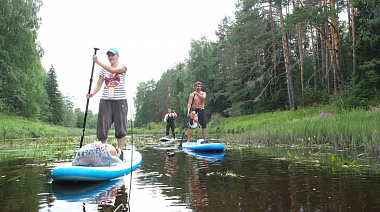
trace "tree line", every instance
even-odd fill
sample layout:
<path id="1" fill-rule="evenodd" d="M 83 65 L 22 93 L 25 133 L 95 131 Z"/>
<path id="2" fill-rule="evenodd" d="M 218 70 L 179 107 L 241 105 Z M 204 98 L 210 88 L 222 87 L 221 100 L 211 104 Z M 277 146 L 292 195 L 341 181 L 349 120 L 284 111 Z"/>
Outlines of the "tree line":
<path id="1" fill-rule="evenodd" d="M 226 117 L 280 110 L 294 110 L 298 107 L 320 104 L 333 103 L 344 109 L 355 107 L 379 107 L 380 70 L 380 44 L 380 0 L 337 0 L 299 1 L 237 0 L 234 16 L 222 19 L 215 32 L 219 40 L 211 41 L 203 36 L 197 40 L 192 40 L 188 57 L 165 72 L 158 81 L 151 80 L 139 84 L 134 99 L 136 111 L 135 120 L 136 126 L 145 126 L 152 122 L 161 122 L 168 108 L 174 109 L 179 115 L 177 122 L 184 123 L 186 115 L 188 96 L 194 89 L 194 82 L 201 81 L 204 89 L 208 94 L 206 103 L 208 119 L 214 114 Z M 82 127 L 84 114 L 79 108 L 74 109 L 70 98 L 62 95 L 59 90 L 53 65 L 47 72 L 40 63 L 44 52 L 37 40 L 37 33 L 41 21 L 37 14 L 42 4 L 42 0 L 0 0 L 0 111 L 20 115 L 29 119 L 71 127 Z M 96 115 L 89 111 L 87 123 L 88 128 L 96 127 Z"/>
<path id="2" fill-rule="evenodd" d="M 69 97 L 63 96 L 58 87 L 56 71 L 53 66 L 47 71 L 41 66 L 41 59 L 44 53 L 43 49 L 37 41 L 37 34 L 41 21 L 37 14 L 43 2 L 39 0 L 0 0 L 0 9 L 1 13 L 0 18 L 0 111 L 10 114 L 14 114 L 22 116 L 31 120 L 37 120 L 57 125 L 82 128 L 83 124 L 84 114 L 78 107 L 74 111 L 74 106 Z M 87 118 L 87 128 L 96 128 L 97 116 L 89 110 Z"/>
<path id="3" fill-rule="evenodd" d="M 379 91 L 380 85 L 380 0 L 318 0 L 306 1 L 294 0 L 290 1 L 254 0 L 237 0 L 233 18 L 225 16 L 216 29 L 217 41 L 210 41 L 204 36 L 191 42 L 188 58 L 165 72 L 158 81 L 152 80 L 138 84 L 137 93 L 134 99 L 136 111 L 135 126 L 146 126 L 151 122 L 161 122 L 168 108 L 175 109 L 179 115 L 178 119 L 179 123 L 184 123 L 187 110 L 188 95 L 194 90 L 193 84 L 200 80 L 207 95 L 206 105 L 208 118 L 216 114 L 224 117 L 266 112 L 277 110 L 295 110 L 300 107 L 322 104 L 335 104 L 344 110 L 348 110 L 354 107 L 368 108 L 379 107 L 380 95 Z"/>

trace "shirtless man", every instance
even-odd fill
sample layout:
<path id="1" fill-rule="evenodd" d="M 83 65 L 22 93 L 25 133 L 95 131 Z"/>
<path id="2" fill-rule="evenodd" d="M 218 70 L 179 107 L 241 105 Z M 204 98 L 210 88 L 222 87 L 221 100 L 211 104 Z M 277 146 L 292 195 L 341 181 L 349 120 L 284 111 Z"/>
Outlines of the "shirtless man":
<path id="1" fill-rule="evenodd" d="M 206 92 L 202 92 L 201 90 L 202 86 L 202 82 L 196 82 L 195 85 L 196 91 L 192 92 L 189 96 L 188 107 L 187 113 L 189 118 L 190 115 L 191 117 L 191 111 L 195 111 L 195 113 L 198 118 L 198 123 L 200 128 L 202 128 L 202 133 L 204 141 L 205 142 L 207 142 L 206 133 L 206 122 L 205 103 L 204 105 L 207 96 Z M 193 125 L 194 120 L 192 117 L 190 120 L 190 127 L 188 133 L 187 144 L 189 144 L 191 136 L 192 136 L 193 130 L 193 129 L 197 127 Z M 191 109 L 191 105 L 192 103 L 192 107 Z"/>

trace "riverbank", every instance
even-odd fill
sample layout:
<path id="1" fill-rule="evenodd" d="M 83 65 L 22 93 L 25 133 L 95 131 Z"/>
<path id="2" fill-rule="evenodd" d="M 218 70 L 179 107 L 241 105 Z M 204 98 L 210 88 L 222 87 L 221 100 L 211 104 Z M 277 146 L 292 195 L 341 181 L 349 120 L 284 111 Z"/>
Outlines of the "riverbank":
<path id="1" fill-rule="evenodd" d="M 236 141 L 264 145 L 284 144 L 289 145 L 311 145 L 315 144 L 319 145 L 328 144 L 345 148 L 348 147 L 358 147 L 369 148 L 375 150 L 379 150 L 380 144 L 380 111 L 366 111 L 361 109 L 357 109 L 349 111 L 341 111 L 326 107 L 312 107 L 308 108 L 302 108 L 296 111 L 275 111 L 271 113 L 230 118 L 226 119 L 222 118 L 213 118 L 209 125 L 208 133 L 220 133 L 229 135 L 230 139 Z"/>
<path id="2" fill-rule="evenodd" d="M 380 151 L 380 111 L 364 110 L 360 109 L 344 110 L 340 110 L 327 106 L 321 106 L 319 107 L 313 107 L 301 108 L 296 111 L 274 111 L 271 113 L 255 114 L 237 117 L 224 118 L 218 115 L 213 115 L 207 126 L 207 131 L 208 135 L 220 135 L 225 140 L 232 145 L 244 145 L 255 146 L 262 145 L 266 146 L 277 145 L 301 145 L 305 146 L 322 145 L 332 145 L 340 149 L 361 148 L 367 152 Z M 145 134 L 152 133 L 159 128 L 160 123 L 151 123 L 148 129 L 140 129 L 134 130 Z M 177 138 L 182 136 L 182 128 L 176 128 Z M 194 130 L 194 135 L 200 136 L 202 130 Z M 164 128 L 160 133 L 164 134 Z"/>
<path id="3" fill-rule="evenodd" d="M 339 148 L 362 148 L 366 151 L 380 151 L 380 111 L 367 111 L 360 109 L 355 109 L 347 111 L 338 110 L 327 106 L 313 107 L 301 108 L 296 111 L 274 111 L 271 113 L 255 114 L 237 117 L 224 118 L 218 115 L 213 115 L 211 119 L 208 123 L 207 132 L 211 137 L 217 135 L 232 144 L 239 144 L 255 146 L 260 145 L 268 146 L 273 145 L 302 145 L 306 146 L 319 145 L 333 145 Z M 0 131 L 2 139 L 71 136 L 80 136 L 83 129 L 54 126 L 39 122 L 32 122 L 19 117 L 0 114 Z M 147 128 L 138 128 L 128 129 L 128 133 L 148 135 L 156 132 L 160 127 L 161 123 L 150 123 Z M 176 130 L 177 138 L 182 136 L 183 128 L 177 127 Z M 86 135 L 95 135 L 96 129 L 86 129 Z M 201 133 L 201 130 L 196 129 L 193 134 L 198 137 Z M 165 129 L 162 127 L 157 137 L 164 135 Z"/>
<path id="4" fill-rule="evenodd" d="M 48 138 L 74 136 L 81 136 L 82 132 L 82 129 L 76 128 L 71 128 L 47 124 L 42 122 L 36 121 L 36 122 L 28 120 L 22 117 L 0 113 L 0 140 L 12 139 L 29 138 L 39 138 L 43 137 Z M 97 131 L 94 129 L 85 129 L 86 135 L 94 135 Z"/>

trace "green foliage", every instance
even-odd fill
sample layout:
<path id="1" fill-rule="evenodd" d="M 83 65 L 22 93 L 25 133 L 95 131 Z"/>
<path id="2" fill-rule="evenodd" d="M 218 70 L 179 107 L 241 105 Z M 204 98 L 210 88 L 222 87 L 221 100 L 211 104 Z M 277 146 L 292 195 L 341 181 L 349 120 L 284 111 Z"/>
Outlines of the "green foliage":
<path id="1" fill-rule="evenodd" d="M 75 127 L 76 125 L 76 117 L 74 112 L 73 114 L 73 109 L 74 105 L 72 101 L 67 97 L 64 97 L 63 112 L 63 123 L 62 125 L 66 127 Z"/>
<path id="2" fill-rule="evenodd" d="M 291 143 L 308 145 L 329 143 L 344 148 L 354 148 L 360 146 L 366 149 L 380 149 L 380 135 L 378 129 L 380 122 L 380 112 L 375 112 L 356 109 L 343 112 L 339 108 L 325 107 L 312 107 L 308 108 L 303 108 L 296 111 L 275 111 L 272 113 L 267 113 L 226 118 L 217 118 L 218 122 L 211 120 L 208 124 L 208 134 L 236 134 L 230 135 L 230 139 L 237 140 L 245 140 L 250 143 L 265 145 L 282 144 L 286 144 Z M 330 115 L 321 116 L 321 112 L 332 114 Z"/>
<path id="3" fill-rule="evenodd" d="M 353 162 L 350 162 L 346 160 L 342 161 L 342 159 L 340 157 L 332 155 L 331 157 L 332 169 L 333 172 L 337 172 L 339 170 L 343 167 L 355 167 L 355 164 L 356 160 L 353 160 Z"/>
<path id="4" fill-rule="evenodd" d="M 357 30 L 357 40 L 356 47 L 359 53 L 358 55 L 359 69 L 359 74 L 362 74 L 368 71 L 373 71 L 379 73 L 380 68 L 380 64 L 379 60 L 380 56 L 380 49 L 377 47 L 380 46 L 380 0 L 355 0 L 354 4 L 356 11 L 356 17 L 355 15 Z"/>
<path id="5" fill-rule="evenodd" d="M 162 75 L 160 80 L 156 82 L 153 80 L 146 82 L 141 82 L 138 86 L 136 96 L 134 100 L 136 111 L 135 123 L 136 127 L 146 127 L 151 122 L 161 122 L 167 112 L 167 109 L 170 108 L 175 111 L 178 115 L 176 119 L 176 123 L 183 123 L 185 115 L 187 111 L 187 107 L 188 95 L 191 93 L 184 93 L 185 88 L 184 71 L 185 67 L 183 63 L 179 63 L 173 68 L 168 70 Z"/>
<path id="6" fill-rule="evenodd" d="M 76 136 L 81 136 L 81 128 L 71 128 L 59 126 L 54 126 L 38 121 L 31 121 L 19 116 L 9 115 L 3 114 L 5 113 L 0 113 L 0 140 L 11 139 L 33 138 L 48 137 L 53 137 Z M 86 129 L 86 135 L 92 135 L 96 134 L 96 130 L 92 129 Z"/>
<path id="7" fill-rule="evenodd" d="M 135 125 L 138 126 L 146 126 L 148 122 L 152 120 L 151 118 L 153 117 L 157 109 L 154 105 L 156 105 L 155 103 L 155 99 L 153 93 L 154 88 L 155 90 L 156 82 L 153 80 L 150 81 L 146 83 L 144 82 L 139 83 L 137 90 L 136 97 L 134 97 L 134 101 L 136 110 Z"/>
<path id="8" fill-rule="evenodd" d="M 336 95 L 332 96 L 333 103 L 342 110 L 350 110 L 354 108 L 363 108 L 368 109 L 372 106 L 370 100 L 374 100 L 378 98 L 379 93 L 379 89 L 378 85 L 380 84 L 380 74 L 373 71 L 367 71 L 363 76 L 359 78 L 355 76 L 347 83 L 346 89 L 342 96 Z"/>
<path id="9" fill-rule="evenodd" d="M 35 120 L 39 115 L 39 108 L 37 100 L 40 94 L 43 89 L 41 85 L 43 84 L 42 77 L 43 73 L 40 61 L 40 57 L 41 51 L 39 46 L 36 42 L 40 19 L 36 16 L 39 10 L 42 2 L 38 0 L 34 1 L 24 1 L 20 0 L 10 1 L 1 0 L 0 5 L 1 14 L 0 19 L 0 83 L 1 87 L 0 92 L 0 110 L 22 115 Z"/>
<path id="10" fill-rule="evenodd" d="M 57 127 L 53 127 L 43 123 L 39 122 L 34 122 L 26 120 L 21 117 L 13 116 L 9 116 L 4 114 L 0 114 L 0 130 L 2 138 L 34 138 L 39 137 L 52 136 L 56 134 L 66 134 L 67 132 L 65 129 Z"/>
<path id="11" fill-rule="evenodd" d="M 49 102 L 49 109 L 50 113 L 48 117 L 48 122 L 51 123 L 59 125 L 63 124 L 64 106 L 64 102 L 63 97 L 61 93 L 58 88 L 57 77 L 54 67 L 52 66 L 47 74 L 47 77 L 45 83 L 45 89 L 47 93 Z"/>
<path id="12" fill-rule="evenodd" d="M 294 12 L 291 14 L 287 14 L 285 21 L 286 25 L 286 26 L 291 27 L 299 21 L 308 20 L 313 24 L 324 24 L 326 20 L 328 20 L 332 18 L 338 18 L 337 13 L 338 15 L 341 11 L 340 10 L 331 8 L 329 5 L 324 6 L 316 7 L 313 5 L 306 5 L 308 6 L 300 7 L 294 7 Z M 287 28 L 285 29 L 289 30 L 292 28 Z"/>
<path id="13" fill-rule="evenodd" d="M 135 123 L 137 127 L 144 127 L 153 122 L 160 123 L 168 108 L 175 109 L 178 115 L 176 122 L 178 130 L 185 123 L 189 93 L 194 90 L 193 83 L 200 80 L 203 84 L 203 90 L 207 92 L 206 109 L 208 121 L 213 114 L 218 114 L 218 118 L 246 115 L 259 115 L 270 111 L 285 110 L 289 108 L 288 82 L 286 75 L 282 39 L 281 35 L 285 31 L 291 45 L 290 71 L 293 76 L 295 96 L 299 109 L 303 106 L 326 104 L 331 103 L 341 111 L 349 111 L 358 107 L 367 108 L 379 105 L 380 65 L 379 59 L 380 29 L 379 0 L 354 0 L 356 32 L 357 37 L 355 46 L 350 40 L 346 22 L 339 22 L 341 40 L 342 68 L 346 91 L 338 94 L 333 94 L 334 82 L 334 69 L 325 65 L 332 63 L 325 56 L 326 51 L 319 28 L 332 18 L 338 17 L 338 13 L 346 8 L 341 2 L 337 2 L 336 9 L 331 6 L 321 6 L 313 2 L 305 2 L 302 7 L 290 4 L 287 14 L 283 14 L 285 27 L 280 26 L 279 14 L 283 1 L 270 2 L 253 0 L 238 0 L 233 17 L 224 17 L 216 29 L 217 41 L 210 41 L 204 36 L 190 42 L 189 57 L 166 71 L 157 82 L 153 80 L 139 84 L 134 101 L 136 112 Z M 84 114 L 79 109 L 74 111 L 70 98 L 63 96 L 59 91 L 53 66 L 47 74 L 41 67 L 42 48 L 36 41 L 40 20 L 37 15 L 42 4 L 41 0 L 29 1 L 4 1 L 0 2 L 0 22 L 0 111 L 20 115 L 31 120 L 39 120 L 65 126 L 82 128 Z M 295 23 L 301 23 L 304 55 L 304 66 L 305 90 L 301 91 L 300 58 Z M 219 126 L 218 131 L 235 133 L 244 132 L 254 125 L 250 124 L 238 124 L 226 130 Z M 356 48 L 358 72 L 352 75 L 352 48 Z M 96 115 L 89 112 L 87 118 L 87 128 L 96 128 Z M 314 47 L 310 41 L 310 24 L 314 26 Z M 332 25 L 326 24 L 327 29 L 322 29 L 329 38 Z M 313 55 L 312 47 L 319 51 Z M 312 64 L 316 64 L 315 72 Z"/>

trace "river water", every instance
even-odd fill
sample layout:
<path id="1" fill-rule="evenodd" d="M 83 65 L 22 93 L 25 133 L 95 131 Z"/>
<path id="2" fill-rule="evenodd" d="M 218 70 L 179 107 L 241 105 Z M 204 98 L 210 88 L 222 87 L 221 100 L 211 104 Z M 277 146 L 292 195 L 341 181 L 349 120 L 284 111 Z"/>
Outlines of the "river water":
<path id="1" fill-rule="evenodd" d="M 223 154 L 199 155 L 181 151 L 175 147 L 165 146 L 152 146 L 148 146 L 138 150 L 142 153 L 143 161 L 139 169 L 135 171 L 130 175 L 117 179 L 99 183 L 61 183 L 52 181 L 50 174 L 56 164 L 40 165 L 31 165 L 23 158 L 2 161 L 0 169 L 0 187 L 1 191 L 0 211 L 113 211 L 122 204 L 127 205 L 130 211 L 279 211 L 380 211 L 380 176 L 376 170 L 378 165 L 356 158 L 354 167 L 350 162 L 354 163 L 352 158 L 347 165 L 336 166 L 331 162 L 331 155 L 319 152 L 312 157 L 307 150 L 296 151 L 283 148 L 259 148 L 227 149 Z M 344 157 L 343 153 L 335 158 Z"/>

